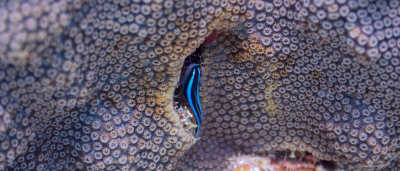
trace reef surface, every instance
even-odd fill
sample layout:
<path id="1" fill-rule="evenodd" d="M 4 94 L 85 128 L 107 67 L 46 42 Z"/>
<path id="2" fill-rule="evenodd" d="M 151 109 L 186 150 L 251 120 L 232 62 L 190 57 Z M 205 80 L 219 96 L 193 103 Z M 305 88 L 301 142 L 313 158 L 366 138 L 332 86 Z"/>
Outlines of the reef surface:
<path id="1" fill-rule="evenodd" d="M 247 155 L 258 156 L 273 155 L 277 153 L 311 154 L 316 160 L 335 164 L 337 168 L 348 170 L 397 170 L 400 166 L 399 160 L 400 110 L 400 60 L 399 56 L 400 40 L 400 2 L 395 0 L 180 0 L 9 0 L 0 2 L 0 170 L 227 170 L 232 169 L 232 158 L 238 159 Z M 197 49 L 206 39 L 200 58 L 201 73 L 200 98 L 203 111 L 202 127 L 199 137 L 195 137 L 190 125 L 190 110 L 185 113 L 177 104 L 183 104 L 175 96 L 185 58 Z M 214 43 L 205 38 L 210 35 L 214 37 L 217 31 L 218 36 Z"/>

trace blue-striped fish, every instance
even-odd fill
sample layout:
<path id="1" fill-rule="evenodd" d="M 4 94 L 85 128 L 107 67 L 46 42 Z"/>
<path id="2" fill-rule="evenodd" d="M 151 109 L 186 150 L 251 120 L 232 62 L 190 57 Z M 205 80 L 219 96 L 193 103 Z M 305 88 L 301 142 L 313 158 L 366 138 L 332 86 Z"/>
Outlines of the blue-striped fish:
<path id="1" fill-rule="evenodd" d="M 200 73 L 200 69 L 198 64 L 191 64 L 186 71 L 185 75 L 182 79 L 182 84 L 184 95 L 193 111 L 198 126 L 197 126 L 196 131 L 196 135 L 197 137 L 200 131 L 202 116 L 202 111 L 200 102 L 199 97 L 199 91 Z"/>

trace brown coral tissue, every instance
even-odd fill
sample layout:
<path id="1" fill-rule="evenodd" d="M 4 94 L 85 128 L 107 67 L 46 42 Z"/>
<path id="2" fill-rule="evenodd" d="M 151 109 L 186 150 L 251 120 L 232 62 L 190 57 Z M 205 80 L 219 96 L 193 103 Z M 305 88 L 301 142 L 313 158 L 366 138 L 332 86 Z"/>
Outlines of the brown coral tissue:
<path id="1" fill-rule="evenodd" d="M 0 2 L 0 170 L 193 170 L 295 170 L 400 170 L 400 2 L 396 0 L 6 0 Z M 179 96 L 179 80 L 189 63 L 200 63 L 199 97 L 203 115 L 199 135 L 195 135 L 193 130 L 197 125 L 192 109 Z M 263 167 L 268 163 L 275 167 Z M 213 43 L 208 42 L 211 34 Z"/>

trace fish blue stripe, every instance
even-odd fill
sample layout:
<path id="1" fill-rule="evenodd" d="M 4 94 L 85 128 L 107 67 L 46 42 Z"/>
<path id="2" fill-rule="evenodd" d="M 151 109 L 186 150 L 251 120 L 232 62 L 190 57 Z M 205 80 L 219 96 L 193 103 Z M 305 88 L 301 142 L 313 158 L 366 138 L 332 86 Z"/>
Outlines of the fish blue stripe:
<path id="1" fill-rule="evenodd" d="M 202 111 L 199 96 L 199 88 L 200 74 L 200 70 L 197 64 L 193 64 L 188 67 L 188 73 L 185 74 L 183 87 L 184 89 L 185 96 L 194 113 L 198 127 L 196 129 L 196 135 L 197 137 L 200 131 L 201 127 L 201 125 Z M 185 82 L 187 81 L 188 78 L 190 82 Z"/>

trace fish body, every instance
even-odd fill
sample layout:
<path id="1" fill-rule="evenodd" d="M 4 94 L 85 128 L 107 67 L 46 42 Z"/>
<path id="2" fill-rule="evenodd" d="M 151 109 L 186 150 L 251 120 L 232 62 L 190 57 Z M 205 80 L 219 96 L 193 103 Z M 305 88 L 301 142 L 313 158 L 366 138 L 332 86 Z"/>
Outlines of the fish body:
<path id="1" fill-rule="evenodd" d="M 182 79 L 182 83 L 183 91 L 184 95 L 188 102 L 193 112 L 198 126 L 197 125 L 196 131 L 196 135 L 197 137 L 199 133 L 201 128 L 202 112 L 201 106 L 199 98 L 199 93 L 200 73 L 200 68 L 198 64 L 191 64 L 186 71 L 185 75 Z"/>

